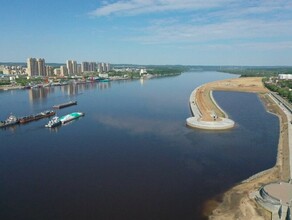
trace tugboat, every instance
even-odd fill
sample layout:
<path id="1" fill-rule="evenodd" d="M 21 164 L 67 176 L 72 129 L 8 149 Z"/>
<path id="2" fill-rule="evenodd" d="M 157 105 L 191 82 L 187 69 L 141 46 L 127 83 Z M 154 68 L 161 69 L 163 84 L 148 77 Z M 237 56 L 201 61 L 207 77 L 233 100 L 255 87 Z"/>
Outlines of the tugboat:
<path id="1" fill-rule="evenodd" d="M 48 122 L 49 123 L 44 126 L 48 128 L 53 128 L 58 126 L 62 124 L 62 123 L 59 118 L 59 117 L 56 116 L 54 117 Z"/>
<path id="2" fill-rule="evenodd" d="M 17 118 L 15 118 L 17 117 L 11 114 L 5 121 L 1 121 L 0 124 L 0 128 L 2 128 L 14 125 L 20 122 L 19 121 Z"/>

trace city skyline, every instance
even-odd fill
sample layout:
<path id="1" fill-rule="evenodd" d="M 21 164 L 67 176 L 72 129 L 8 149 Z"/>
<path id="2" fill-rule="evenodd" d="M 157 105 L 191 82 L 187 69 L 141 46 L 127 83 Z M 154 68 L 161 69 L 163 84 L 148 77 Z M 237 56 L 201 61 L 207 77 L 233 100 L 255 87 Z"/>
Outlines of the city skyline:
<path id="1" fill-rule="evenodd" d="M 46 63 L 62 63 L 69 57 L 74 60 L 103 60 L 110 63 L 123 63 L 147 65 L 171 64 L 194 65 L 253 65 L 257 66 L 292 65 L 292 2 L 285 0 L 274 1 L 270 0 L 245 1 L 225 0 L 212 0 L 208 1 L 196 0 L 148 0 L 88 1 L 72 0 L 69 7 L 67 1 L 50 1 L 14 0 L 2 4 L 2 11 L 0 43 L 2 50 L 0 57 L 0 62 L 17 62 L 25 60 L 29 57 L 46 57 Z"/>

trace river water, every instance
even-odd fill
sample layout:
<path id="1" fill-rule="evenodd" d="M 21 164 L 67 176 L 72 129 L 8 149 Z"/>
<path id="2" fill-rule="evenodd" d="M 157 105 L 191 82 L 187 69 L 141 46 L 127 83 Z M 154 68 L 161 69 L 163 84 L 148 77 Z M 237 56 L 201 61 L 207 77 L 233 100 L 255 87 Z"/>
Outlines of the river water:
<path id="1" fill-rule="evenodd" d="M 124 81 L 26 90 L 0 91 L 0 118 L 5 119 L 11 112 L 18 116 L 28 115 L 52 108 L 53 105 L 77 99 L 78 105 L 58 110 L 57 115 L 61 116 L 74 111 L 83 111 L 86 116 L 56 129 L 43 128 L 49 119 L 44 119 L 26 124 L 0 130 L 0 219 L 60 220 L 89 219 L 109 220 L 122 219 L 156 220 L 199 219 L 202 205 L 206 200 L 222 192 L 242 180 L 258 172 L 273 166 L 276 160 L 279 126 L 277 117 L 266 112 L 261 102 L 255 94 L 228 92 L 214 92 L 214 98 L 237 124 L 233 130 L 217 132 L 197 130 L 186 127 L 185 119 L 191 115 L 188 104 L 189 97 L 194 88 L 206 82 L 235 77 L 235 75 L 215 72 L 188 72 L 176 77 L 160 78 L 141 81 Z"/>

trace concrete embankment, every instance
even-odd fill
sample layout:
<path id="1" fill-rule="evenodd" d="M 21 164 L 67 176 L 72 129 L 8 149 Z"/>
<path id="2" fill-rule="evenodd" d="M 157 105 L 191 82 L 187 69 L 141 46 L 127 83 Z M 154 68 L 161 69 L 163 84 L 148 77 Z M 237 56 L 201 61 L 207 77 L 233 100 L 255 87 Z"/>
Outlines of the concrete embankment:
<path id="1" fill-rule="evenodd" d="M 193 117 L 186 118 L 186 122 L 188 126 L 195 128 L 211 130 L 223 130 L 232 128 L 236 124 L 232 120 L 227 118 L 227 114 L 219 107 L 213 98 L 212 94 L 209 94 L 211 99 L 216 107 L 222 111 L 226 118 L 221 117 L 217 117 L 217 116 L 214 112 L 214 111 L 203 108 L 200 109 L 200 107 L 197 101 L 197 95 L 198 90 L 200 92 L 201 87 L 197 87 L 191 94 L 189 102 Z M 203 120 L 203 114 L 209 114 L 211 119 L 207 120 Z"/>

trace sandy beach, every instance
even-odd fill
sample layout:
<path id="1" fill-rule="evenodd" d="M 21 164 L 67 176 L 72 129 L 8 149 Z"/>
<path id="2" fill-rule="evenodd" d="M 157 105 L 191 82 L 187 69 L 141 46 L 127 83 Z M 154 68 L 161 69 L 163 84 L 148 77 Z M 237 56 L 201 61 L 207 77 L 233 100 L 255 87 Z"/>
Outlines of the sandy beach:
<path id="1" fill-rule="evenodd" d="M 196 95 L 197 104 L 201 111 L 203 116 L 202 118 L 207 121 L 213 119 L 209 116 L 211 111 L 215 111 L 219 117 L 224 117 L 224 114 L 213 102 L 210 95 L 210 91 L 232 91 L 257 93 L 267 109 L 267 111 L 278 116 L 280 123 L 280 133 L 278 147 L 277 161 L 274 167 L 270 169 L 254 175 L 248 179 L 239 183 L 225 193 L 207 201 L 204 206 L 203 215 L 213 220 L 244 219 L 248 220 L 267 219 L 271 219 L 271 213 L 259 206 L 254 200 L 250 198 L 250 195 L 262 185 L 270 182 L 282 180 L 287 181 L 289 178 L 289 150 L 288 141 L 287 120 L 286 116 L 274 101 L 266 94 L 270 91 L 263 87 L 262 78 L 258 77 L 249 77 L 245 78 L 230 79 L 208 83 L 199 88 L 199 90 Z"/>

